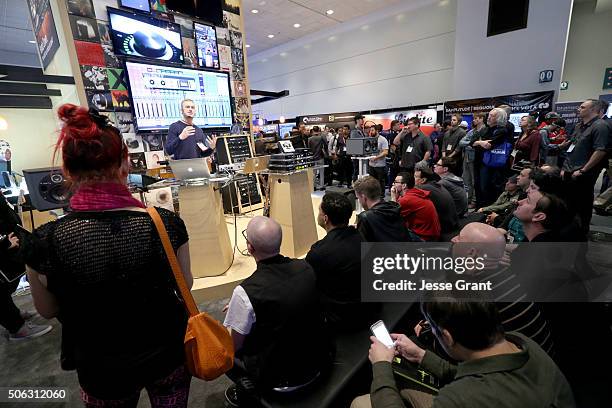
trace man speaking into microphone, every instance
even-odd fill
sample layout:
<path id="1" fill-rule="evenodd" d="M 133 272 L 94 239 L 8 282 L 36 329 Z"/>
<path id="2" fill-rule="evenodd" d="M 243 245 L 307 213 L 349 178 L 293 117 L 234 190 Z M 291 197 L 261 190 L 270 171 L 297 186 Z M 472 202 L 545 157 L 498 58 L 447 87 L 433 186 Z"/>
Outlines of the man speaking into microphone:
<path id="1" fill-rule="evenodd" d="M 196 113 L 196 106 L 193 100 L 189 99 L 184 99 L 181 103 L 181 111 L 184 118 L 174 123 L 169 127 L 168 135 L 165 147 L 166 153 L 171 156 L 176 160 L 190 159 L 203 157 L 207 157 L 213 154 L 216 146 L 217 137 L 204 137 L 203 130 L 192 123 Z"/>

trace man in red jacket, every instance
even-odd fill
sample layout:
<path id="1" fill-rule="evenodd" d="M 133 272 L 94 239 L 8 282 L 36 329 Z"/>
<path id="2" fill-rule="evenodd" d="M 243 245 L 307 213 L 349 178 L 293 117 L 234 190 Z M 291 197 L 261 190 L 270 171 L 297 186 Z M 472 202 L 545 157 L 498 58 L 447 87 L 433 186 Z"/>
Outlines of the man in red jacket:
<path id="1" fill-rule="evenodd" d="M 415 188 L 415 181 L 414 174 L 410 172 L 401 172 L 396 176 L 391 189 L 391 199 L 400 204 L 401 210 L 401 214 L 405 222 L 407 227 L 426 241 L 438 241 L 440 236 L 441 229 L 437 212 L 432 202 L 429 198 L 430 191 Z"/>

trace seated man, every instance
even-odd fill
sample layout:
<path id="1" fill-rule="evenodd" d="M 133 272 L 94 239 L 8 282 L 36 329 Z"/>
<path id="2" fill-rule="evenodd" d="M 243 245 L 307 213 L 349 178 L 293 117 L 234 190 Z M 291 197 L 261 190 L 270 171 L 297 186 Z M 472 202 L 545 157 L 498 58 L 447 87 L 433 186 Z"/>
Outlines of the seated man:
<path id="1" fill-rule="evenodd" d="M 457 165 L 454 158 L 447 157 L 443 157 L 434 164 L 434 172 L 441 178 L 440 182 L 442 185 L 451 195 L 455 204 L 456 213 L 459 218 L 465 217 L 468 207 L 467 195 L 463 179 L 455 174 Z"/>
<path id="2" fill-rule="evenodd" d="M 535 342 L 521 334 L 504 331 L 500 316 L 494 303 L 471 302 L 450 302 L 446 298 L 439 301 L 421 303 L 421 310 L 438 342 L 449 356 L 460 363 L 454 365 L 434 354 L 419 347 L 403 334 L 391 334 L 396 347 L 389 349 L 373 336 L 368 358 L 373 363 L 373 379 L 370 395 L 359 397 L 353 401 L 352 408 L 373 407 L 397 408 L 406 406 L 395 384 L 391 362 L 396 354 L 430 372 L 444 384 L 435 397 L 414 390 L 401 393 L 411 399 L 418 396 L 423 406 L 442 407 L 460 407 L 473 408 L 499 406 L 512 407 L 575 407 L 572 391 L 565 377 L 553 361 Z"/>
<path id="3" fill-rule="evenodd" d="M 333 192 L 328 192 L 324 196 L 320 205 L 317 219 L 318 225 L 325 229 L 327 234 L 324 238 L 313 244 L 305 259 L 313 267 L 316 277 L 316 284 L 326 321 L 337 329 L 363 328 L 374 316 L 379 309 L 378 304 L 372 303 L 361 303 L 361 266 L 359 254 L 361 250 L 362 237 L 355 227 L 348 224 L 353 211 L 351 203 L 345 195 Z"/>
<path id="4" fill-rule="evenodd" d="M 456 233 L 458 229 L 458 218 L 455 204 L 451 195 L 440 182 L 440 177 L 427 168 L 415 171 L 415 181 L 416 187 L 430 192 L 430 198 L 434 205 L 438 214 L 442 234 Z M 446 238 L 447 242 L 452 236 Z"/>
<path id="5" fill-rule="evenodd" d="M 420 241 L 417 235 L 405 227 L 404 221 L 400 213 L 400 206 L 394 202 L 387 202 L 381 199 L 381 187 L 379 182 L 373 176 L 365 176 L 354 183 L 353 187 L 358 200 L 364 210 L 357 217 L 357 223 L 356 227 L 366 242 L 409 242 Z"/>
<path id="6" fill-rule="evenodd" d="M 431 192 L 424 190 L 415 188 L 415 179 L 413 173 L 409 172 L 401 172 L 396 176 L 391 189 L 391 200 L 400 204 L 401 210 L 401 214 L 407 227 L 416 233 L 419 237 L 425 241 L 438 241 L 440 236 L 440 225 L 437 212 L 432 202 L 429 198 Z"/>
<path id="7" fill-rule="evenodd" d="M 517 201 L 521 190 L 518 186 L 517 181 L 517 176 L 512 176 L 506 182 L 504 191 L 497 199 L 494 203 L 488 206 L 479 208 L 476 212 L 488 214 L 490 213 L 503 214 L 515 207 Z"/>
<path id="8" fill-rule="evenodd" d="M 268 217 L 256 216 L 248 223 L 245 236 L 249 253 L 253 256 L 257 264 L 255 272 L 235 288 L 229 303 L 224 325 L 230 329 L 236 353 L 235 365 L 227 375 L 239 386 L 233 385 L 225 391 L 226 399 L 234 406 L 240 406 L 241 401 L 256 398 L 259 391 L 275 389 L 282 391 L 301 388 L 315 380 L 329 361 L 329 350 L 317 297 L 315 273 L 305 260 L 291 259 L 280 255 L 282 232 L 280 225 Z"/>

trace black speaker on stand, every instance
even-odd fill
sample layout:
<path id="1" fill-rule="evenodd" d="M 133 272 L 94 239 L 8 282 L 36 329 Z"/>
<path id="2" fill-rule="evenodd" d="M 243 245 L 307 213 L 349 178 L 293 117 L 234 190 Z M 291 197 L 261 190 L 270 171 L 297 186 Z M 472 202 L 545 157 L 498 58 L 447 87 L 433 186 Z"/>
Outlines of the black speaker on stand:
<path id="1" fill-rule="evenodd" d="M 68 207 L 69 203 L 69 194 L 67 183 L 61 170 L 58 166 L 51 168 L 44 168 L 23 170 L 24 177 L 27 185 L 30 198 L 33 207 L 39 211 L 45 211 Z"/>

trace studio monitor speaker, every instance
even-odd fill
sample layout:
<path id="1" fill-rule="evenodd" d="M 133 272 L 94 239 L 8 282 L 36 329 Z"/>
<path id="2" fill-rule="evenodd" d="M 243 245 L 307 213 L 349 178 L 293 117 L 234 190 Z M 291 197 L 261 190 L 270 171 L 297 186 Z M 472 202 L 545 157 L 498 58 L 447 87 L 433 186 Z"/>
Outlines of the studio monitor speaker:
<path id="1" fill-rule="evenodd" d="M 44 211 L 67 207 L 69 203 L 68 189 L 66 181 L 60 168 L 56 167 L 53 168 L 46 168 L 23 170 L 24 177 L 28 188 L 31 202 L 34 207 L 39 211 Z"/>
<path id="2" fill-rule="evenodd" d="M 378 138 L 370 137 L 365 138 L 351 138 L 347 139 L 346 146 L 347 150 L 347 154 L 353 156 L 367 156 L 374 155 L 378 154 Z"/>

